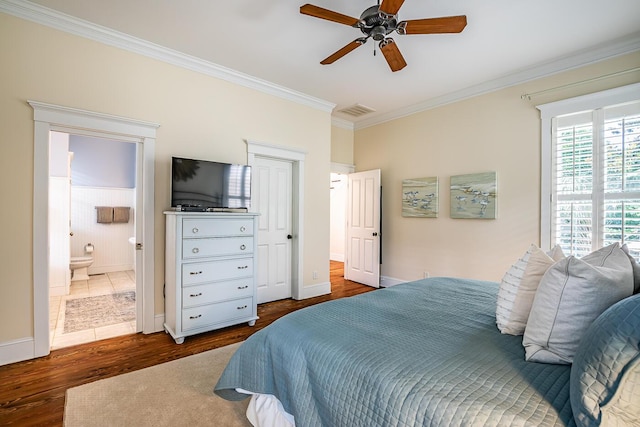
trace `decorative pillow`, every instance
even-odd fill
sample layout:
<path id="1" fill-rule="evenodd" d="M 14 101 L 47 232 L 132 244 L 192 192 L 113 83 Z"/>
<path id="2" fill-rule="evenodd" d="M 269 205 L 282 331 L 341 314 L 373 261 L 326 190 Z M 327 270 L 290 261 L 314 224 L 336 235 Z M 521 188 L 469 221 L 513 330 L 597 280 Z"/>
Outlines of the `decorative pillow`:
<path id="1" fill-rule="evenodd" d="M 553 247 L 545 254 L 552 258 L 556 262 L 566 257 L 560 245 L 556 245 Z"/>
<path id="2" fill-rule="evenodd" d="M 628 256 L 632 265 L 634 278 L 634 294 L 640 293 L 640 264 L 636 260 L 630 253 L 627 244 L 623 244 L 621 248 Z"/>
<path id="3" fill-rule="evenodd" d="M 496 322 L 500 331 L 504 334 L 519 335 L 523 334 L 538 285 L 543 275 L 551 265 L 564 257 L 562 249 L 557 245 L 546 253 L 536 246 L 532 244 L 522 258 L 517 261 L 505 275 L 500 286 L 496 311 Z"/>
<path id="4" fill-rule="evenodd" d="M 505 332 L 521 280 L 524 274 L 529 257 L 536 247 L 532 243 L 523 256 L 516 261 L 505 274 L 502 279 L 498 292 L 496 310 L 496 323 L 499 329 L 503 333 L 509 333 Z"/>
<path id="5" fill-rule="evenodd" d="M 610 306 L 633 293 L 633 271 L 628 257 L 617 243 L 590 253 L 581 259 L 571 256 L 560 261 L 547 270 L 540 283 L 533 302 L 523 339 L 527 361 L 564 364 L 570 364 L 584 332 L 595 319 Z"/>
<path id="6" fill-rule="evenodd" d="M 577 425 L 582 427 L 604 425 L 620 426 L 633 425 L 640 420 L 640 295 L 634 295 L 613 305 L 597 318 L 587 330 L 576 352 L 570 375 L 570 397 L 573 414 Z"/>

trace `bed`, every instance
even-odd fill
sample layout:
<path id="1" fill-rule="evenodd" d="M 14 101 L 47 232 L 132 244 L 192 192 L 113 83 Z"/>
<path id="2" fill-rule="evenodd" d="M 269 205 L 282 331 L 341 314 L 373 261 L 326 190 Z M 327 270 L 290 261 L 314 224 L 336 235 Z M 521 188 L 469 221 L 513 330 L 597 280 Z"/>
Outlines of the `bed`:
<path id="1" fill-rule="evenodd" d="M 496 301 L 500 283 L 454 278 L 429 278 L 309 307 L 285 316 L 247 339 L 232 358 L 215 387 L 214 392 L 227 400 L 242 400 L 253 394 L 251 412 L 273 406 L 269 401 L 255 404 L 255 397 L 271 398 L 296 426 L 527 426 L 576 426 L 572 409 L 570 387 L 573 366 L 565 364 L 534 363 L 525 360 L 523 337 L 503 334 L 496 327 Z M 633 301 L 634 317 L 626 321 L 631 329 L 621 333 L 639 335 L 632 329 L 640 326 L 640 298 Z M 626 363 L 618 371 L 638 359 L 638 339 L 637 335 L 630 351 L 625 350 Z M 617 319 L 608 321 L 614 326 L 622 323 Z M 249 417 L 258 426 L 255 414 Z M 604 392 L 598 389 L 600 401 Z"/>

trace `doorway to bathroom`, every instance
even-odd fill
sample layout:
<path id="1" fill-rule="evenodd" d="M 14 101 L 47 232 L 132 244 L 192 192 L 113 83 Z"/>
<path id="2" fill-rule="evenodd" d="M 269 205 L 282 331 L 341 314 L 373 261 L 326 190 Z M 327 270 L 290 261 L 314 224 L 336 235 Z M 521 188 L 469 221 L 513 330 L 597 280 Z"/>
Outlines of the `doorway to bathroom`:
<path id="1" fill-rule="evenodd" d="M 127 141 L 62 132 L 50 131 L 49 196 L 49 305 L 51 350 L 63 347 L 137 332 L 136 319 L 135 227 L 136 197 L 136 158 L 137 144 Z"/>
<path id="2" fill-rule="evenodd" d="M 33 340 L 25 342 L 23 359 L 29 359 L 48 355 L 51 350 L 49 296 L 50 291 L 49 278 L 50 249 L 49 244 L 49 187 L 50 137 L 52 131 L 126 141 L 136 144 L 136 183 L 135 238 L 136 318 L 136 331 L 148 334 L 162 330 L 163 315 L 155 315 L 155 273 L 154 269 L 155 223 L 154 209 L 155 179 L 155 147 L 156 135 L 159 124 L 125 117 L 29 100 L 28 104 L 33 108 L 34 128 L 33 156 L 34 162 L 33 184 L 34 188 L 33 209 L 33 270 Z"/>

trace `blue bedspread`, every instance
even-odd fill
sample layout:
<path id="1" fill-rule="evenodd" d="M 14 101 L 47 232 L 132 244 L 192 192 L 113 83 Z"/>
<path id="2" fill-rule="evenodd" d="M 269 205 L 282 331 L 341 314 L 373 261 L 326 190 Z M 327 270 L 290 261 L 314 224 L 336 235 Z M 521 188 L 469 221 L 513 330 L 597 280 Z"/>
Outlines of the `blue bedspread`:
<path id="1" fill-rule="evenodd" d="M 286 411 L 294 415 L 297 426 L 364 426 L 530 426 L 574 425 L 569 396 L 570 366 L 525 362 L 521 337 L 500 334 L 494 321 L 498 283 L 454 278 L 431 278 L 317 305 L 291 313 L 251 336 L 233 356 L 214 389 L 217 394 L 229 400 L 239 400 L 248 396 L 235 392 L 236 388 L 274 395 L 281 401 Z"/>

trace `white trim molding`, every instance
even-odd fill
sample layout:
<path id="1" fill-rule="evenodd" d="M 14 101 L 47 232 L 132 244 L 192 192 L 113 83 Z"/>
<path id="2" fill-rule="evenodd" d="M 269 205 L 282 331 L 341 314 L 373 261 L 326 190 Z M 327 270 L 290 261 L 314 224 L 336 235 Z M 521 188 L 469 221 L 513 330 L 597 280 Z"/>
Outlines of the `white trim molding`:
<path id="1" fill-rule="evenodd" d="M 18 362 L 34 358 L 34 339 L 31 337 L 0 343 L 0 366 Z"/>
<path id="2" fill-rule="evenodd" d="M 414 280 L 405 280 L 394 278 L 387 276 L 381 276 L 380 286 L 384 288 L 389 287 L 395 286 L 401 284 L 413 281 Z"/>
<path id="3" fill-rule="evenodd" d="M 354 130 L 359 130 L 435 108 L 521 84 L 530 81 L 546 77 L 623 55 L 635 52 L 640 50 L 640 31 L 625 37 L 546 62 L 535 65 L 495 79 L 419 103 L 392 111 L 388 113 L 373 116 L 355 123 Z"/>
<path id="4" fill-rule="evenodd" d="M 89 22 L 25 0 L 0 0 L 0 11 L 11 15 L 94 41 L 148 57 L 183 68 L 253 89 L 326 112 L 330 112 L 335 108 L 335 104 L 293 90 L 190 55 L 185 54 L 112 29 Z"/>
<path id="5" fill-rule="evenodd" d="M 355 131 L 355 125 L 353 122 L 343 119 L 336 117 L 332 117 L 331 121 L 331 125 L 335 127 L 353 131 L 354 129 Z"/>
<path id="6" fill-rule="evenodd" d="M 325 282 L 317 284 L 305 286 L 302 287 L 301 292 L 300 298 L 294 298 L 300 300 L 330 294 L 331 292 L 331 282 Z"/>
<path id="7" fill-rule="evenodd" d="M 54 10 L 25 0 L 0 0 L 0 11 L 39 24 L 158 60 L 167 63 L 253 89 L 326 112 L 332 112 L 336 104 L 240 72 L 229 68 L 152 43 Z M 337 117 L 332 117 L 332 126 L 353 130 L 362 129 L 470 98 L 591 64 L 640 50 L 640 31 L 625 37 L 542 63 L 500 77 L 489 81 L 386 113 L 378 114 L 355 122 Z"/>
<path id="8" fill-rule="evenodd" d="M 304 190 L 305 160 L 307 152 L 303 149 L 286 147 L 265 143 L 255 141 L 245 140 L 247 147 L 247 164 L 254 165 L 256 156 L 261 157 L 292 161 L 292 233 L 298 237 L 292 241 L 292 287 L 291 291 L 293 300 L 304 299 L 303 269 L 304 227 Z"/>
<path id="9" fill-rule="evenodd" d="M 49 135 L 51 130 L 58 130 L 70 133 L 87 131 L 100 133 L 104 136 L 122 136 L 130 140 L 134 140 L 142 144 L 144 197 L 143 204 L 143 247 L 148 249 L 143 252 L 143 266 L 137 266 L 137 272 L 142 278 L 142 313 L 137 315 L 142 317 L 143 333 L 156 332 L 154 306 L 155 291 L 154 272 L 154 167 L 155 137 L 158 124 L 132 119 L 33 101 L 28 101 L 34 112 L 34 177 L 33 200 L 33 309 L 34 327 L 31 352 L 22 356 L 26 359 L 44 356 L 50 353 L 49 326 L 49 285 L 48 281 L 49 259 L 48 191 L 49 173 Z"/>
<path id="10" fill-rule="evenodd" d="M 541 211 L 540 236 L 540 247 L 546 250 L 552 246 L 551 236 L 552 230 L 552 198 L 553 191 L 552 182 L 553 152 L 552 154 L 553 138 L 552 118 L 577 112 L 592 110 L 606 106 L 615 105 L 638 100 L 640 92 L 640 82 L 611 89 L 536 106 L 541 114 L 541 200 L 540 207 Z"/>
<path id="11" fill-rule="evenodd" d="M 335 162 L 331 162 L 331 163 L 330 167 L 331 173 L 348 174 L 355 172 L 355 166 L 351 164 L 347 164 Z"/>

